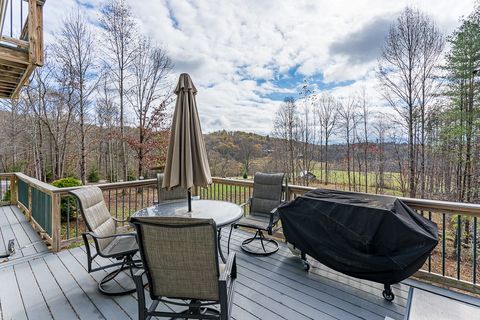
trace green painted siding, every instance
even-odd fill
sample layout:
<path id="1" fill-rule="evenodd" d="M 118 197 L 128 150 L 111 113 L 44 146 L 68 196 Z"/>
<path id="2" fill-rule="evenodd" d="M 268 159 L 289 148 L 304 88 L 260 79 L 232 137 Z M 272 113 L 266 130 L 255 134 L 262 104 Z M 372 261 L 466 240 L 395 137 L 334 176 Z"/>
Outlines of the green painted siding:
<path id="1" fill-rule="evenodd" d="M 32 216 L 39 225 L 50 235 L 52 234 L 52 220 L 51 211 L 52 203 L 51 196 L 37 189 L 33 188 L 32 191 Z"/>
<path id="2" fill-rule="evenodd" d="M 28 200 L 28 184 L 22 180 L 18 179 L 18 201 L 22 204 L 27 208 L 29 207 Z"/>

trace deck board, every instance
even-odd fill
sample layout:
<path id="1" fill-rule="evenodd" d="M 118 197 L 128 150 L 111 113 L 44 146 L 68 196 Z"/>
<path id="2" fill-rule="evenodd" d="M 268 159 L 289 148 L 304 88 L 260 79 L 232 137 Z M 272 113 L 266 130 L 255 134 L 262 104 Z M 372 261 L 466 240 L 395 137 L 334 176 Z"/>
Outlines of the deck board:
<path id="1" fill-rule="evenodd" d="M 42 258 L 46 263 L 51 274 L 52 274 L 65 297 L 67 299 L 77 315 L 83 320 L 94 319 L 106 319 L 78 284 L 70 273 L 62 263 L 60 259 L 57 255 L 53 254 Z"/>
<path id="2" fill-rule="evenodd" d="M 64 293 L 51 273 L 46 263 L 43 259 L 35 259 L 29 263 L 34 276 L 48 307 L 51 312 L 52 319 L 79 319 L 71 305 L 69 300 L 65 297 Z"/>
<path id="3" fill-rule="evenodd" d="M 16 253 L 7 259 L 9 261 L 13 261 L 19 259 L 24 259 L 48 252 L 48 247 L 42 240 L 38 233 L 34 230 L 20 210 L 20 209 L 14 206 L 0 206 L 0 254 L 5 253 L 7 248 L 8 241 L 11 239 L 15 239 L 15 243 Z"/>
<path id="4" fill-rule="evenodd" d="M 339 319 L 383 319 L 387 314 L 394 318 L 401 318 L 405 308 L 399 308 L 393 303 L 386 302 L 381 296 L 371 295 L 371 299 L 365 299 L 365 293 L 349 286 L 326 279 L 315 274 L 316 268 L 313 272 L 307 273 L 304 271 L 298 258 L 293 257 L 283 258 L 280 254 L 267 257 L 256 257 L 246 256 L 249 262 L 246 266 L 247 270 L 243 271 L 239 268 L 240 272 L 245 272 L 245 276 L 257 281 L 262 277 L 267 277 L 266 283 L 272 286 L 276 286 L 278 291 L 285 293 L 287 289 L 290 289 L 291 295 L 304 304 L 308 302 L 312 306 L 322 312 Z M 238 240 L 233 238 L 231 248 L 239 245 L 241 239 Z M 239 259 L 238 262 L 241 266 L 243 261 Z M 371 301 L 378 301 L 379 305 Z M 314 281 L 304 281 L 310 279 Z M 306 307 L 301 305 L 302 309 Z"/>
<path id="5" fill-rule="evenodd" d="M 31 226 L 24 215 L 18 207 L 10 206 L 9 208 L 11 209 L 18 220 L 23 229 L 27 235 L 30 241 L 30 244 L 33 244 L 33 248 L 39 253 L 41 252 L 48 251 L 48 247 L 47 246 L 42 240 L 40 236 Z"/>
<path id="6" fill-rule="evenodd" d="M 41 290 L 40 290 L 33 273 L 28 263 L 22 263 L 15 266 L 14 265 L 15 273 L 21 275 L 17 277 L 18 286 L 23 299 L 26 312 L 29 319 L 47 320 L 52 319 L 50 312 L 42 294 Z"/>
<path id="7" fill-rule="evenodd" d="M 395 285 L 394 290 L 396 297 L 393 303 L 385 301 L 381 295 L 382 285 L 367 281 L 355 279 L 334 271 L 318 263 L 312 261 L 312 268 L 309 273 L 304 271 L 300 259 L 293 256 L 285 245 L 281 244 L 278 253 L 267 257 L 261 257 L 246 255 L 240 250 L 239 243 L 251 235 L 237 229 L 232 236 L 231 249 L 237 253 L 238 278 L 232 310 L 232 320 L 249 320 L 290 319 L 294 320 L 317 319 L 333 320 L 337 319 L 355 320 L 359 319 L 382 320 L 387 316 L 395 320 L 401 320 L 405 311 L 405 303 L 410 283 Z M 117 297 L 102 296 L 97 290 L 97 283 L 109 272 L 104 270 L 91 273 L 87 272 L 85 247 L 81 246 L 57 253 L 47 253 L 40 255 L 42 247 L 35 248 L 36 255 L 32 255 L 0 265 L 0 319 L 137 319 L 137 295 L 133 294 Z M 23 240 L 35 241 L 30 225 L 23 220 L 20 212 L 0 208 L 0 229 L 3 238 L 17 235 L 13 232 L 23 233 Z M 158 309 L 178 312 L 183 307 L 160 304 Z M 100 257 L 94 261 L 94 266 L 104 266 L 112 261 Z M 225 253 L 227 237 L 222 238 L 222 247 Z M 20 227 L 12 228 L 12 222 Z"/>
<path id="8" fill-rule="evenodd" d="M 0 271 L 0 283 L 2 284 L 0 288 L 0 299 L 1 311 L 2 319 L 9 320 L 27 320 L 27 317 L 23 303 L 23 300 L 19 290 L 17 282 L 17 278 L 18 274 L 15 274 L 14 268 L 12 266 L 4 268 Z"/>

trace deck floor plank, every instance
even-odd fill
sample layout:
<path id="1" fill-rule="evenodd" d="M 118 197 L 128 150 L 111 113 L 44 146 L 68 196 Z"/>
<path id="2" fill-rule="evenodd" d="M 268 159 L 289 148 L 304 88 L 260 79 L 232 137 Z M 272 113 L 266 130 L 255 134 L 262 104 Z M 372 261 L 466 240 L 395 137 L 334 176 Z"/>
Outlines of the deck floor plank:
<path id="1" fill-rule="evenodd" d="M 318 300 L 318 304 L 312 303 L 313 306 L 317 305 L 322 311 L 327 312 L 328 309 L 335 315 L 342 314 L 342 309 L 351 315 L 360 316 L 366 319 L 374 319 L 379 317 L 382 319 L 387 315 L 395 319 L 403 317 L 404 307 L 385 301 L 381 295 L 373 295 L 366 292 L 339 282 L 334 281 L 316 274 L 316 269 L 312 268 L 310 272 L 306 273 L 303 269 L 299 259 L 293 257 L 283 258 L 279 255 L 274 255 L 266 257 L 254 257 L 246 255 L 242 253 L 243 257 L 251 262 L 248 273 L 253 275 L 256 273 L 268 277 L 271 283 L 277 286 L 281 284 L 298 291 L 295 296 L 305 302 L 306 301 L 301 295 L 308 294 Z M 238 250 L 240 242 L 243 238 L 232 237 L 231 248 Z M 240 264 L 244 259 L 239 259 Z M 327 306 L 320 307 L 322 304 Z M 343 315 L 342 318 L 349 316 Z"/>
<path id="2" fill-rule="evenodd" d="M 136 319 L 138 314 L 137 309 L 137 300 L 130 294 L 128 295 L 118 296 L 112 297 L 113 299 L 131 319 Z M 69 250 L 73 256 L 78 264 L 84 268 L 85 272 L 87 271 L 86 265 L 86 253 L 79 247 Z M 90 274 L 96 282 L 100 282 L 106 275 L 109 271 L 105 270 L 100 270 Z M 101 266 L 96 260 L 99 260 L 95 258 L 93 267 L 97 267 Z M 120 282 L 116 281 L 119 287 L 124 287 Z M 111 272 L 114 269 L 110 269 Z"/>
<path id="3" fill-rule="evenodd" d="M 8 217 L 8 211 L 4 209 L 8 207 L 2 206 L 4 207 L 0 206 L 0 214 L 2 234 L 3 238 L 4 246 L 7 247 L 9 239 L 14 239 L 15 241 L 15 247 L 16 251 L 15 255 L 11 256 L 10 259 L 13 259 L 23 257 L 24 255 L 21 249 L 19 241 L 16 235 Z"/>
<path id="4" fill-rule="evenodd" d="M 42 241 L 42 239 L 38 233 L 34 230 L 28 221 L 25 216 L 18 207 L 12 206 L 8 207 L 11 209 L 30 240 L 30 244 L 33 244 L 33 248 L 38 252 L 41 252 L 48 251 L 48 248 L 46 244 Z"/>
<path id="5" fill-rule="evenodd" d="M 50 311 L 53 318 L 57 320 L 68 319 L 79 319 L 72 307 L 69 300 L 65 296 L 45 262 L 44 259 L 36 259 L 28 263 L 31 269 Z"/>
<path id="6" fill-rule="evenodd" d="M 2 320 L 28 320 L 25 310 L 22 297 L 17 283 L 17 275 L 16 275 L 13 267 L 8 267 L 4 268 L 0 271 L 0 281 L 1 285 L 0 294 L 0 301 Z M 20 277 L 23 275 L 19 275 Z"/>
<path id="7" fill-rule="evenodd" d="M 172 305 L 168 305 L 164 303 L 159 303 L 156 310 L 160 311 L 173 312 L 180 312 L 185 309 L 185 307 Z M 116 262 L 116 261 L 98 256 L 94 259 L 93 264 L 95 266 L 104 266 Z M 77 249 L 81 249 L 76 253 L 77 260 L 81 261 L 86 269 L 86 251 L 84 246 L 82 246 Z M 135 319 L 138 311 L 137 308 L 137 293 L 132 293 L 134 294 L 124 296 L 127 297 L 131 296 L 134 300 L 134 303 L 127 307 L 131 310 L 134 310 Z M 149 291 L 145 291 L 146 304 L 150 305 L 152 301 L 148 292 Z M 100 279 L 106 275 L 107 271 L 103 270 L 94 273 L 101 273 Z M 96 253 L 95 252 L 95 248 L 91 245 L 92 254 Z M 124 274 L 128 274 L 128 271 L 123 271 Z M 117 281 L 120 286 L 124 287 L 122 284 Z M 139 259 L 139 256 L 135 257 Z"/>
<path id="8" fill-rule="evenodd" d="M 28 256 L 33 255 L 39 252 L 46 251 L 48 250 L 47 246 L 42 242 L 38 242 L 41 238 L 30 225 L 21 211 L 17 207 L 11 206 L 2 206 L 0 209 L 0 215 L 4 216 L 13 233 L 16 240 L 16 246 L 19 252 L 23 256 Z M 4 239 L 4 243 L 8 243 L 9 238 Z"/>
<path id="9" fill-rule="evenodd" d="M 91 275 L 78 263 L 69 250 L 61 251 L 57 255 L 63 264 L 68 270 L 79 285 L 92 302 L 93 301 L 104 317 L 108 319 L 114 319 L 125 320 L 130 318 L 120 306 L 111 298 L 101 294 L 97 289 L 97 283 Z"/>
<path id="10" fill-rule="evenodd" d="M 54 253 L 43 258 L 47 265 L 51 273 L 54 277 L 58 285 L 61 289 L 64 295 L 68 300 L 80 319 L 90 320 L 91 319 L 106 319 L 97 307 L 92 302 L 90 299 L 78 284 L 73 276 L 62 263 L 59 257 Z"/>
<path id="11" fill-rule="evenodd" d="M 232 320 L 282 319 L 303 320 L 309 319 L 342 320 L 383 320 L 386 316 L 395 320 L 403 319 L 410 281 L 393 286 L 396 297 L 393 303 L 386 302 L 381 295 L 383 285 L 368 281 L 356 279 L 334 271 L 312 259 L 310 272 L 305 272 L 300 259 L 292 255 L 288 248 L 282 243 L 277 254 L 265 257 L 246 255 L 240 248 L 240 242 L 252 235 L 237 229 L 232 236 L 231 249 L 237 253 L 238 275 L 232 312 Z M 87 273 L 85 246 L 77 247 L 55 254 L 47 251 L 42 255 L 44 248 L 36 246 L 34 250 L 37 255 L 27 255 L 21 259 L 13 260 L 6 264 L 0 264 L 0 319 L 137 319 L 137 295 L 133 294 L 117 297 L 102 296 L 97 290 L 97 283 L 111 270 L 103 270 L 92 273 Z M 36 241 L 37 236 L 21 212 L 11 208 L 0 208 L 0 240 L 4 241 L 12 236 L 21 239 L 17 244 Z M 172 306 L 161 303 L 158 310 L 179 311 L 185 309 L 180 306 Z M 104 266 L 113 260 L 97 257 L 94 262 L 94 266 Z M 225 253 L 228 236 L 224 236 L 220 245 Z M 117 284 L 123 285 L 120 279 Z M 147 292 L 146 299 L 150 300 Z"/>
<path id="12" fill-rule="evenodd" d="M 31 269 L 29 263 L 22 263 L 14 266 L 15 272 L 18 275 L 17 280 L 19 287 L 19 289 L 23 299 L 26 312 L 29 319 L 48 320 L 52 319 L 52 315 L 51 315 L 42 293 L 39 288 Z"/>

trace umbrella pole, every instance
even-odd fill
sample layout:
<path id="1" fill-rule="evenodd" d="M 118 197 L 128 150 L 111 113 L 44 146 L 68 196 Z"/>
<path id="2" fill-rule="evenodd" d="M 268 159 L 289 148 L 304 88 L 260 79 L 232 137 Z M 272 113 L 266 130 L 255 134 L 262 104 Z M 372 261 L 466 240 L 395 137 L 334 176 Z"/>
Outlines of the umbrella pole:
<path id="1" fill-rule="evenodd" d="M 191 212 L 192 211 L 191 206 L 191 190 L 189 187 L 188 192 L 188 212 Z"/>

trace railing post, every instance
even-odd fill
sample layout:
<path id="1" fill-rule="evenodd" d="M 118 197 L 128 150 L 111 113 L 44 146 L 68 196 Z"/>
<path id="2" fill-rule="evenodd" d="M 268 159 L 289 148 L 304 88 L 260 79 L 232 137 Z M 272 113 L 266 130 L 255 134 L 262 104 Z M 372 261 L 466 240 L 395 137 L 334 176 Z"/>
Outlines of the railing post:
<path id="1" fill-rule="evenodd" d="M 32 187 L 29 183 L 28 185 L 28 202 L 27 219 L 29 221 L 31 221 L 32 217 Z"/>
<path id="2" fill-rule="evenodd" d="M 55 193 L 51 193 L 51 197 L 52 201 L 51 205 L 52 229 L 52 236 L 51 234 L 52 242 L 52 251 L 56 252 L 60 251 L 61 247 L 61 217 L 60 212 L 61 208 L 60 203 L 61 198 L 60 194 Z"/>
<path id="3" fill-rule="evenodd" d="M 17 205 L 18 199 L 18 189 L 17 178 L 15 174 L 13 174 L 10 178 L 10 203 L 13 205 Z"/>

